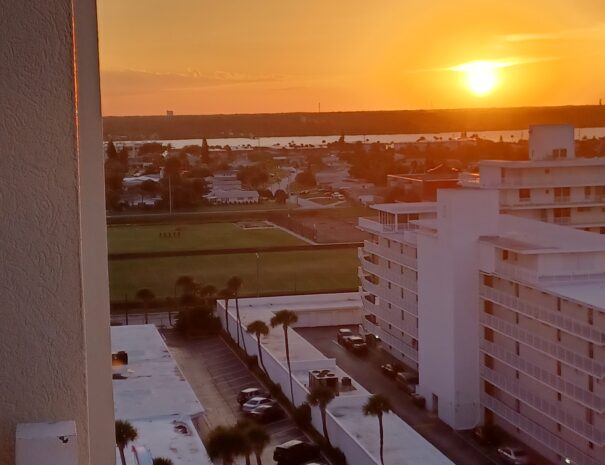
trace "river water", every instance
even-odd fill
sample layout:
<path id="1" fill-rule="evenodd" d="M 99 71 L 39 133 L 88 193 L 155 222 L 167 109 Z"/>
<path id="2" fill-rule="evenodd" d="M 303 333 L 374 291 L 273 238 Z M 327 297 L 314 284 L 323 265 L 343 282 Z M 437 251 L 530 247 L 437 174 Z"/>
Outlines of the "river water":
<path id="1" fill-rule="evenodd" d="M 311 145 L 316 147 L 323 146 L 328 143 L 337 141 L 341 135 L 334 135 L 330 136 L 294 136 L 247 138 L 227 138 L 207 139 L 209 146 L 223 146 L 229 145 L 232 149 L 240 149 L 258 146 L 275 148 L 294 145 L 298 146 Z M 388 143 L 414 142 L 423 137 L 428 141 L 457 139 L 461 137 L 461 132 L 448 132 L 444 133 L 406 134 L 360 135 L 345 135 L 345 141 L 351 143 L 362 141 L 369 143 L 379 142 Z M 505 141 L 515 141 L 528 138 L 528 130 L 507 130 L 503 131 L 487 131 L 467 132 L 467 137 L 475 134 L 483 139 L 497 141 L 501 138 Z M 605 137 L 605 127 L 597 128 L 575 128 L 575 139 L 598 137 Z M 170 144 L 175 148 L 180 148 L 187 145 L 201 145 L 203 139 L 181 139 L 177 140 L 161 140 L 137 141 L 141 142 L 160 142 L 164 144 Z M 133 141 L 119 141 L 123 143 L 129 143 Z"/>

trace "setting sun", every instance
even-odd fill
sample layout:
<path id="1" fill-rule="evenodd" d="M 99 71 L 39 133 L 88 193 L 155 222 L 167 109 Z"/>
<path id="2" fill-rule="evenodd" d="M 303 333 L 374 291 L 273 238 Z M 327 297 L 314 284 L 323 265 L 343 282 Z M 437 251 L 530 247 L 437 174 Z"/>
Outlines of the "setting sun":
<path id="1" fill-rule="evenodd" d="M 498 83 L 498 79 L 497 68 L 501 67 L 501 65 L 495 62 L 485 61 L 474 61 L 455 67 L 454 70 L 462 72 L 465 74 L 465 84 L 470 92 L 478 96 L 483 96 L 492 92 Z"/>

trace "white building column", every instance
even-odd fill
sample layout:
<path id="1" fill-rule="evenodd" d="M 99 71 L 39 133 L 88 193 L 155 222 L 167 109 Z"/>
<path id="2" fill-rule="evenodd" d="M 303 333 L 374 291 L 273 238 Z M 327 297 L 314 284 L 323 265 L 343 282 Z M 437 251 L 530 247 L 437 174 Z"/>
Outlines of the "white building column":
<path id="1" fill-rule="evenodd" d="M 2 4 L 0 54 L 3 69 L 0 91 L 2 106 L 0 118 L 0 210 L 2 219 L 0 257 L 0 358 L 3 362 L 0 372 L 0 463 L 12 465 L 14 461 L 16 424 L 75 420 L 80 464 L 103 465 L 115 462 L 109 330 L 107 262 L 96 16 L 95 0 L 5 0 Z"/>

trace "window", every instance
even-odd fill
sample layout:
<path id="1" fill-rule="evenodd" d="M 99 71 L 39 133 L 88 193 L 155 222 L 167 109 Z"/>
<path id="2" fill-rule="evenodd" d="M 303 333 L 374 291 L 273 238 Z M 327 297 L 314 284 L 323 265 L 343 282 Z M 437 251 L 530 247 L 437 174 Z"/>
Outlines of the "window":
<path id="1" fill-rule="evenodd" d="M 530 199 L 530 189 L 520 189 L 519 192 L 519 200 L 522 201 L 529 201 Z"/>
<path id="2" fill-rule="evenodd" d="M 509 251 L 507 250 L 502 250 L 502 259 L 503 261 L 507 261 L 509 258 Z"/>
<path id="3" fill-rule="evenodd" d="M 591 210 L 591 208 L 589 207 L 578 207 L 578 212 L 587 212 Z"/>
<path id="4" fill-rule="evenodd" d="M 561 148 L 557 149 L 553 149 L 553 158 L 556 159 L 563 159 L 567 158 L 567 149 L 565 148 Z"/>
<path id="5" fill-rule="evenodd" d="M 587 199 L 591 197 L 592 193 L 592 187 L 588 186 L 584 188 L 584 195 Z"/>

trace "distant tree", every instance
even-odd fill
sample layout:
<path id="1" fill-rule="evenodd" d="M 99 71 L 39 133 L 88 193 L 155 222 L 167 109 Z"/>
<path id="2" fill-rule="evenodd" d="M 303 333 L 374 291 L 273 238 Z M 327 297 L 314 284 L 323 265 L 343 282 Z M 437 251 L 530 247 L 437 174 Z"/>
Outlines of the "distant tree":
<path id="1" fill-rule="evenodd" d="M 321 414 L 323 433 L 325 438 L 329 445 L 331 446 L 327 428 L 326 415 L 326 409 L 328 404 L 335 398 L 335 394 L 334 390 L 326 386 L 319 385 L 313 388 L 308 395 L 307 398 L 308 403 L 313 406 L 318 406 Z"/>
<path id="2" fill-rule="evenodd" d="M 275 192 L 274 197 L 276 202 L 281 204 L 285 204 L 288 198 L 287 194 L 284 190 L 280 189 Z"/>
<path id="3" fill-rule="evenodd" d="M 290 358 L 288 334 L 288 328 L 298 321 L 298 317 L 296 313 L 292 311 L 284 309 L 279 311 L 271 318 L 270 323 L 271 327 L 282 326 L 284 332 L 286 356 L 288 368 L 290 385 L 291 401 L 294 402 L 293 393 L 293 389 L 291 365 Z"/>
<path id="4" fill-rule="evenodd" d="M 107 158 L 113 160 L 117 160 L 118 156 L 117 151 L 114 144 L 112 140 L 110 140 L 107 145 Z"/>
<path id="5" fill-rule="evenodd" d="M 229 279 L 227 283 L 227 287 L 232 293 L 234 300 L 235 298 L 236 310 L 237 326 L 236 330 L 237 334 L 237 342 L 239 346 L 240 340 L 240 332 L 241 334 L 241 338 L 244 350 L 247 353 L 243 332 L 239 308 L 239 292 L 243 283 L 242 278 L 238 276 L 234 276 Z"/>
<path id="6" fill-rule="evenodd" d="M 137 439 L 138 435 L 136 428 L 129 422 L 125 420 L 115 420 L 115 430 L 116 444 L 119 450 L 121 459 L 122 465 L 126 465 L 126 461 L 124 451 L 127 445 Z"/>
<path id="7" fill-rule="evenodd" d="M 247 325 L 247 332 L 255 335 L 257 339 L 257 348 L 260 364 L 263 370 L 267 372 L 262 356 L 261 343 L 261 337 L 269 335 L 269 328 L 264 321 L 260 320 L 256 320 L 251 323 Z"/>
<path id="8" fill-rule="evenodd" d="M 310 168 L 309 168 L 304 171 L 300 173 L 296 176 L 296 182 L 305 186 L 314 186 L 317 184 L 315 176 L 313 172 Z"/>
<path id="9" fill-rule="evenodd" d="M 138 290 L 136 294 L 136 299 L 142 301 L 144 308 L 145 320 L 145 324 L 148 324 L 148 308 L 150 303 L 155 299 L 155 295 L 151 290 L 147 288 L 143 288 Z"/>
<path id="10" fill-rule="evenodd" d="M 380 447 L 380 454 L 381 464 L 384 465 L 383 450 L 384 441 L 383 418 L 383 414 L 391 411 L 392 407 L 389 400 L 384 396 L 380 394 L 373 394 L 363 406 L 363 414 L 367 416 L 374 416 L 378 418 L 379 425 Z"/>
<path id="11" fill-rule="evenodd" d="M 179 287 L 181 290 L 181 295 L 188 294 L 193 294 L 195 286 L 195 281 L 192 276 L 188 275 L 181 275 L 176 279 L 174 287 L 174 297 L 177 298 L 177 291 Z"/>
<path id="12" fill-rule="evenodd" d="M 203 163 L 209 164 L 210 162 L 210 153 L 208 143 L 205 137 L 202 142 L 201 151 L 201 159 Z"/>

